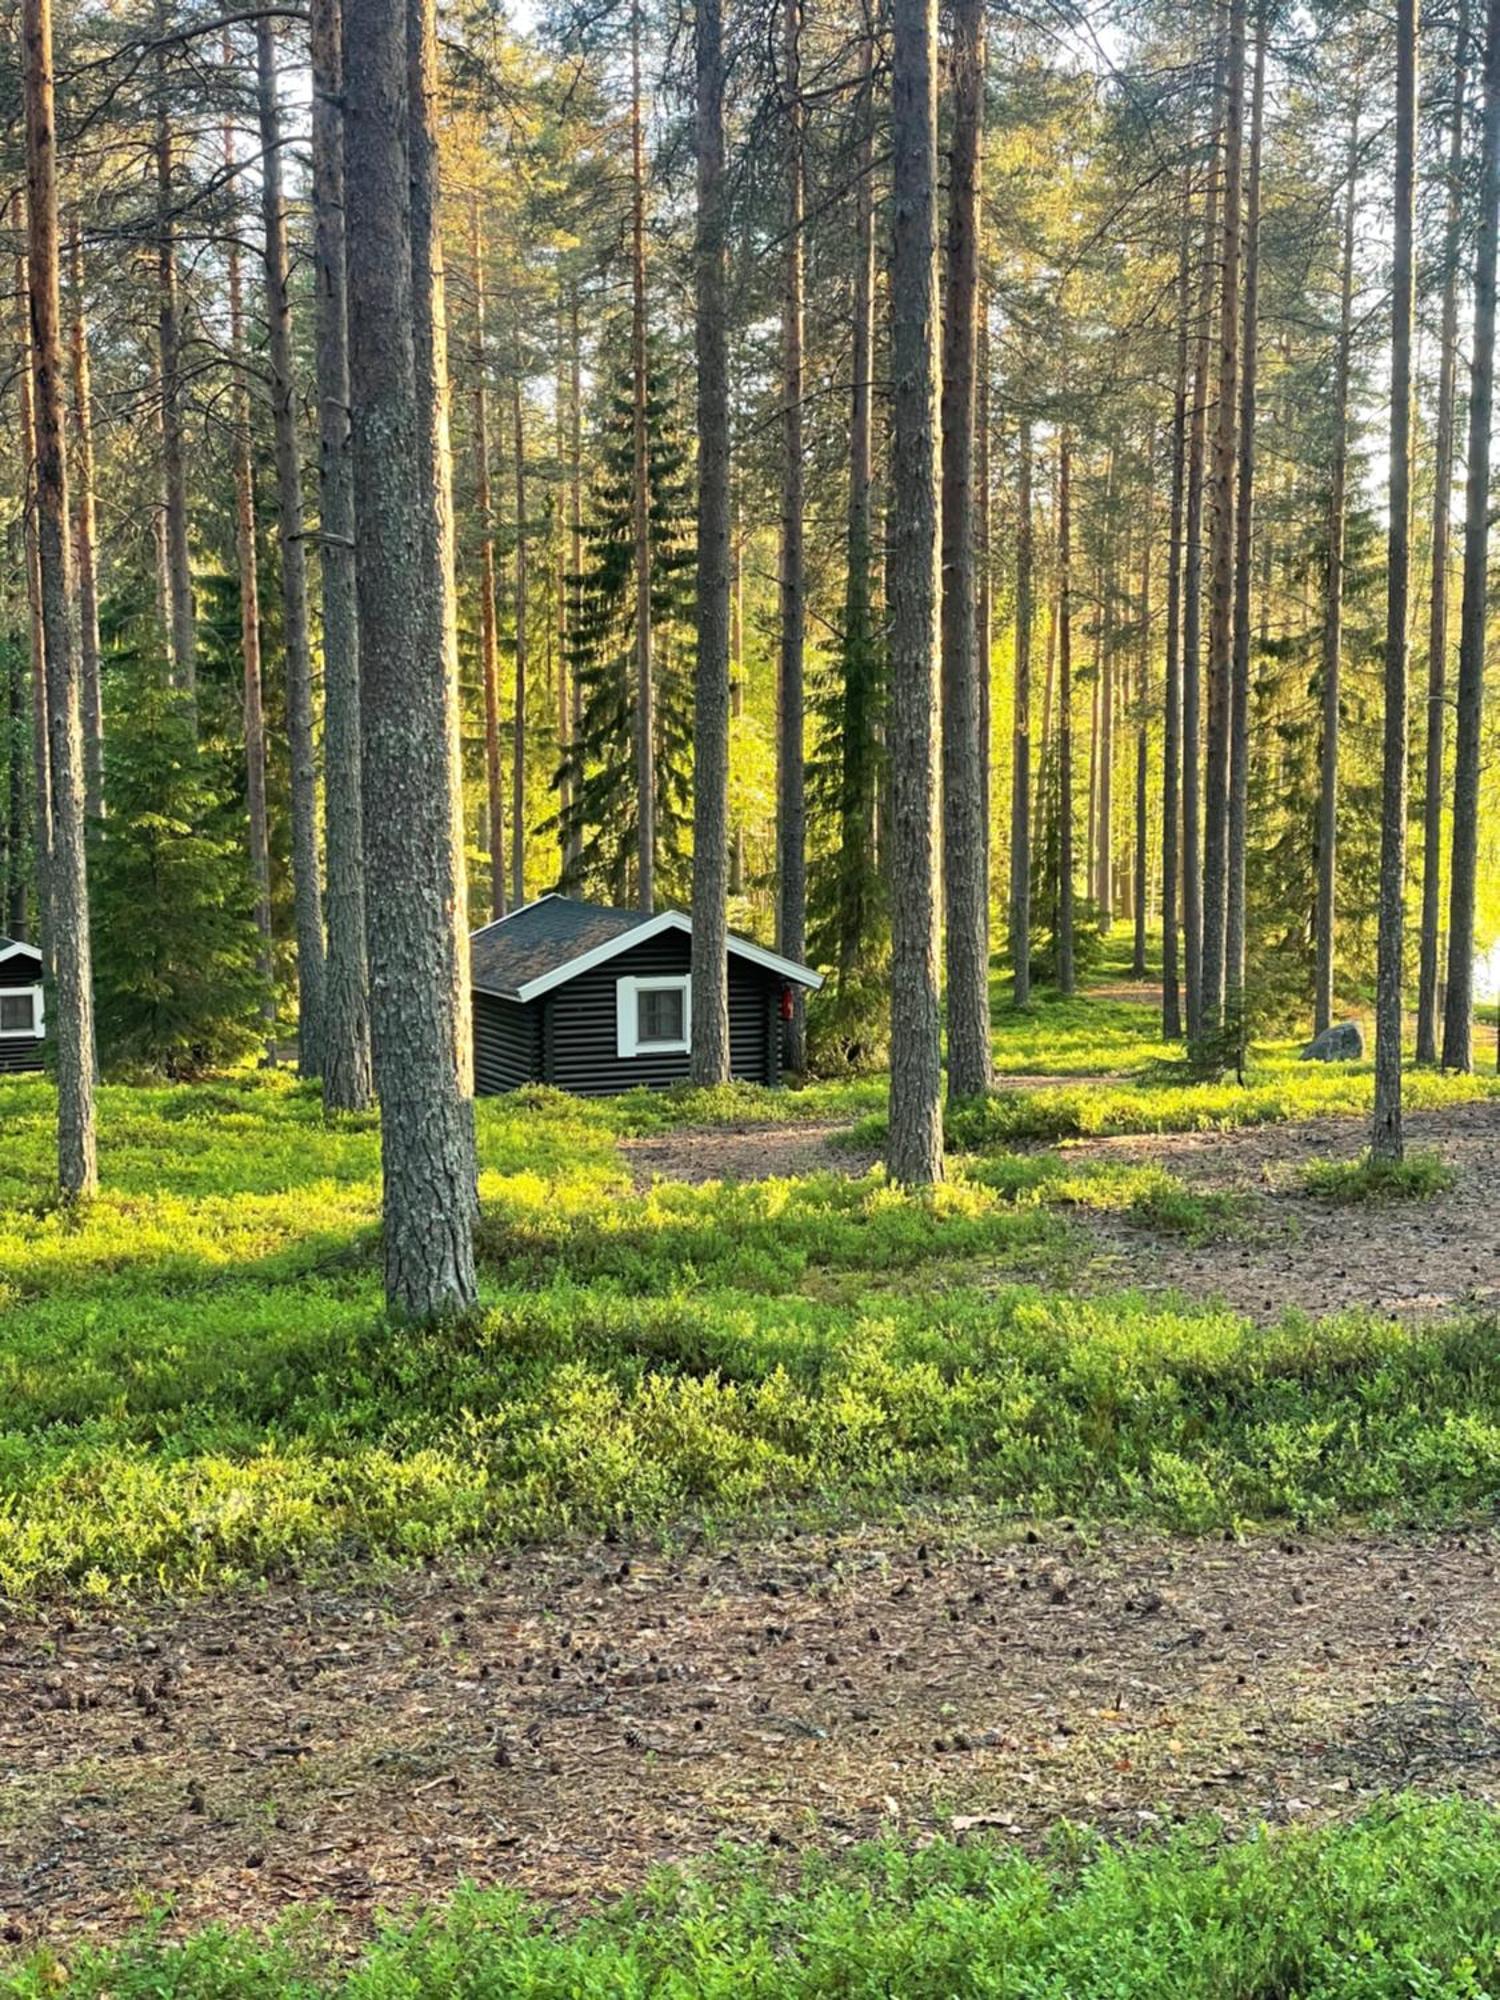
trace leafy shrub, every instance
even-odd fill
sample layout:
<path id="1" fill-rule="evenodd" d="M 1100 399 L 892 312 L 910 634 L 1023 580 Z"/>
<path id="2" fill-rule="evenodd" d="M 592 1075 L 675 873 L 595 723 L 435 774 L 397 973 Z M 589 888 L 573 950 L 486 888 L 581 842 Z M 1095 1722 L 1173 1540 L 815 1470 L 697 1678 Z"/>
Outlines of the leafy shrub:
<path id="1" fill-rule="evenodd" d="M 1430 1199 L 1451 1189 L 1455 1182 L 1455 1173 L 1436 1152 L 1409 1153 L 1400 1161 L 1377 1158 L 1367 1151 L 1352 1161 L 1319 1160 L 1311 1163 L 1304 1172 L 1304 1187 L 1309 1194 L 1340 1204 Z"/>
<path id="2" fill-rule="evenodd" d="M 1343 1825 L 1264 1832 L 1230 1843 L 1206 1820 L 1163 1841 L 1117 1846 L 1063 1829 L 1053 1858 L 1032 1859 L 1013 1846 L 939 1840 L 919 1850 L 884 1842 L 831 1861 L 810 1853 L 790 1876 L 755 1855 L 728 1853 L 694 1871 L 659 1875 L 640 1893 L 571 1922 L 510 1892 L 465 1890 L 442 1912 L 387 1922 L 356 1963 L 343 1963 L 319 1924 L 289 1921 L 268 1937 L 218 1927 L 177 1942 L 150 1928 L 113 1950 L 84 1945 L 67 1968 L 44 1952 L 0 1979 L 7 2000 L 258 2000 L 271 1992 L 295 2000 L 683 2000 L 1081 2000 L 1482 2000 L 1500 1985 L 1500 1814 L 1479 1804 L 1406 1800 Z"/>

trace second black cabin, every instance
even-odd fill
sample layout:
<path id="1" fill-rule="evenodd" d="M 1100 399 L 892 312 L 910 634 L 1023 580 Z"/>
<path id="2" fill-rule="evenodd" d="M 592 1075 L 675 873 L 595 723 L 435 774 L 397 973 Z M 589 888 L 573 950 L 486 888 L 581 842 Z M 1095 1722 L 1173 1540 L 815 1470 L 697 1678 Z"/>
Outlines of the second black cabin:
<path id="1" fill-rule="evenodd" d="M 640 1086 L 663 1087 L 687 1080 L 691 1047 L 691 920 L 681 911 L 648 912 L 617 909 L 551 893 L 476 931 L 470 939 L 476 1090 L 491 1095 L 540 1081 L 580 1095 L 607 1095 Z M 782 1078 L 784 1028 L 794 988 L 817 989 L 820 974 L 731 934 L 727 967 L 732 1076 L 774 1087 Z"/>
<path id="2" fill-rule="evenodd" d="M 42 954 L 36 946 L 0 936 L 0 1073 L 41 1070 L 44 1065 L 45 1022 Z"/>

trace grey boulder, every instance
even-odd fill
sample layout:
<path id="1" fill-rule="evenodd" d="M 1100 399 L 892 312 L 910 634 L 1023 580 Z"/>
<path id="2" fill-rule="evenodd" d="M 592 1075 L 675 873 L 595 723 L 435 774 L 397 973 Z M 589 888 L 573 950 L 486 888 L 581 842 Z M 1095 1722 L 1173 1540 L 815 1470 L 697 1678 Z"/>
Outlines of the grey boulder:
<path id="1" fill-rule="evenodd" d="M 1364 1054 L 1364 1040 L 1360 1025 L 1352 1020 L 1330 1026 L 1317 1035 L 1302 1051 L 1302 1060 L 1330 1062 L 1361 1060 Z"/>

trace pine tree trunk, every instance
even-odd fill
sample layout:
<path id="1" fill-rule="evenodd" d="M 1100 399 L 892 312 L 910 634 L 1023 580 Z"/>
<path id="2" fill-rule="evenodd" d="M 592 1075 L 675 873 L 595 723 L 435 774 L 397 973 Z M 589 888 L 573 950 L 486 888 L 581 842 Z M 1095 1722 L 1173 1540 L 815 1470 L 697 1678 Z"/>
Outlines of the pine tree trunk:
<path id="1" fill-rule="evenodd" d="M 1371 1152 L 1375 1159 L 1399 1161 L 1402 1156 L 1402 1017 L 1407 795 L 1408 651 L 1408 605 L 1411 559 L 1411 417 L 1418 50 L 1417 0 L 1398 0 L 1396 36 L 1397 85 L 1394 202 L 1389 524 L 1385 653 L 1379 909 L 1377 950 L 1375 1076 Z"/>
<path id="2" fill-rule="evenodd" d="M 419 398 L 433 386 L 416 375 L 413 243 L 406 226 L 412 177 L 407 147 L 408 35 L 403 0 L 345 0 L 344 33 L 347 242 L 367 891 L 380 920 L 370 926 L 375 1071 L 381 1103 L 386 1295 L 393 1309 L 422 1320 L 466 1309 L 475 1297 L 472 1233 L 476 1205 L 472 1120 L 456 1037 L 452 970 L 457 951 L 449 698 L 431 641 L 441 622 L 442 584 L 434 569 L 434 495 L 433 411 L 419 415 Z"/>
<path id="3" fill-rule="evenodd" d="M 1185 512 L 1183 593 L 1182 854 L 1185 1024 L 1189 1043 L 1196 1043 L 1202 1027 L 1203 898 L 1201 764 L 1203 549 L 1203 511 L 1207 454 L 1207 421 L 1212 350 L 1213 291 L 1219 228 L 1220 185 L 1218 175 L 1227 88 L 1227 40 L 1222 22 L 1216 44 L 1210 160 L 1212 164 L 1205 208 L 1197 313 Z"/>
<path id="4" fill-rule="evenodd" d="M 1460 622 L 1450 883 L 1448 974 L 1442 1056 L 1445 1069 L 1471 1069 L 1476 879 L 1486 633 L 1488 540 L 1496 317 L 1496 244 L 1500 213 L 1500 0 L 1490 0 L 1486 10 L 1483 134 L 1481 158 L 1479 224 L 1475 253 L 1473 333 L 1471 347 L 1463 586 Z"/>
<path id="5" fill-rule="evenodd" d="M 804 707 L 805 584 L 803 511 L 804 507 L 804 116 L 801 98 L 801 0 L 782 0 L 787 192 L 782 302 L 782 439 L 779 598 L 777 871 L 777 948 L 784 956 L 800 962 L 806 954 L 806 837 Z M 801 989 L 795 989 L 785 1037 L 785 1061 L 794 1072 L 806 1068 L 805 1013 Z"/>
<path id="6" fill-rule="evenodd" d="M 1244 284 L 1236 513 L 1235 602 L 1230 699 L 1230 775 L 1227 826 L 1225 984 L 1226 1007 L 1242 1068 L 1245 1025 L 1246 931 L 1246 850 L 1248 838 L 1252 539 L 1254 504 L 1260 217 L 1267 26 L 1263 5 L 1257 18 L 1252 97 L 1250 151 L 1244 230 Z"/>
<path id="7" fill-rule="evenodd" d="M 34 405 L 34 363 L 29 274 L 24 253 L 16 263 L 16 296 L 21 316 L 21 347 L 18 394 L 23 500 L 22 542 L 28 612 L 31 707 L 33 858 L 37 894 L 38 940 L 47 967 L 51 968 L 53 931 L 50 897 L 52 847 L 52 784 L 50 772 L 49 711 L 38 527 L 37 438 Z M 23 233 L 27 227 L 23 201 L 19 221 Z"/>
<path id="8" fill-rule="evenodd" d="M 52 921 L 53 1029 L 57 1073 L 59 1186 L 65 1202 L 89 1197 L 98 1185 L 93 1077 L 95 1066 L 89 912 L 85 847 L 85 772 L 79 704 L 79 668 L 73 628 L 75 582 L 70 538 L 64 427 L 64 385 L 51 14 L 49 0 L 23 0 L 21 19 L 26 141 L 29 294 L 36 444 L 37 528 L 49 735 L 52 836 L 50 887 Z"/>
<path id="9" fill-rule="evenodd" d="M 1327 562 L 1321 660 L 1321 736 L 1319 762 L 1318 873 L 1314 926 L 1315 961 L 1314 1034 L 1320 1033 L 1332 1023 L 1336 932 L 1338 791 L 1347 474 L 1349 434 L 1348 411 L 1353 319 L 1353 284 L 1359 133 L 1357 108 L 1351 120 L 1344 204 L 1340 326 L 1335 366 L 1334 454 L 1330 490 Z"/>
<path id="10" fill-rule="evenodd" d="M 855 168 L 855 252 L 850 443 L 843 657 L 843 697 L 840 734 L 840 831 L 838 914 L 838 982 L 841 997 L 854 981 L 873 918 L 875 809 L 876 805 L 877 653 L 872 607 L 872 499 L 873 453 L 872 380 L 875 299 L 873 93 L 874 32 L 866 6 L 861 43 L 857 115 L 859 137 Z"/>
<path id="11" fill-rule="evenodd" d="M 30 931 L 26 879 L 22 864 L 22 850 L 25 827 L 25 778 L 22 747 L 26 729 L 25 668 L 17 648 L 7 671 L 6 710 L 9 750 L 6 813 L 7 874 L 3 906 L 5 931 L 16 941 L 25 941 Z"/>
<path id="12" fill-rule="evenodd" d="M 528 700 L 528 554 L 526 472 L 520 351 L 517 343 L 512 391 L 512 414 L 516 524 L 514 626 L 514 719 L 512 757 L 512 892 L 515 908 L 526 902 L 525 877 L 527 833 L 526 806 L 526 777 Z"/>
<path id="13" fill-rule="evenodd" d="M 569 540 L 571 573 L 575 579 L 581 574 L 583 541 L 582 518 L 582 371 L 579 294 L 576 280 L 570 285 L 569 306 Z M 580 866 L 582 829 L 576 811 L 566 823 L 563 888 L 575 887 Z M 576 672 L 572 679 L 570 717 L 570 749 L 579 755 L 582 735 L 582 693 Z"/>
<path id="14" fill-rule="evenodd" d="M 1023 413 L 1020 420 L 1017 496 L 1017 550 L 1014 664 L 1009 936 L 1014 1006 L 1025 1007 L 1030 1000 L 1031 800 L 1031 662 L 1034 613 L 1034 541 L 1032 503 L 1033 438 L 1030 414 Z"/>
<path id="15" fill-rule="evenodd" d="M 1458 339 L 1458 281 L 1462 240 L 1470 9 L 1469 0 L 1460 0 L 1454 50 L 1454 81 L 1448 161 L 1438 395 L 1434 448 L 1423 814 L 1423 849 L 1416 1044 L 1417 1062 L 1431 1066 L 1437 1063 L 1438 978 L 1442 863 L 1443 793 L 1449 611 L 1449 575 Z"/>
<path id="16" fill-rule="evenodd" d="M 1208 709 L 1205 784 L 1203 924 L 1199 1037 L 1215 1046 L 1223 1025 L 1229 853 L 1228 833 L 1235 584 L 1237 430 L 1240 317 L 1240 277 L 1246 0 L 1230 0 L 1224 133 L 1217 406 L 1212 464 L 1213 520 L 1210 620 L 1207 672 Z"/>
<path id="17" fill-rule="evenodd" d="M 322 1055 L 324 1105 L 330 1111 L 361 1111 L 373 1101 L 368 991 L 359 730 L 359 644 L 354 553 L 355 531 L 351 464 L 340 29 L 340 0 L 312 0 L 313 107 L 313 204 L 320 454 L 320 542 L 323 595 L 324 778 L 327 872 L 327 940 Z"/>
<path id="18" fill-rule="evenodd" d="M 960 1100 L 982 1094 L 990 1084 L 988 896 L 983 808 L 983 749 L 976 640 L 975 507 L 974 486 L 979 219 L 985 42 L 983 0 L 956 0 L 950 56 L 953 116 L 942 366 L 942 798 L 949 1097 Z"/>
<path id="19" fill-rule="evenodd" d="M 480 527 L 480 659 L 485 721 L 486 814 L 491 920 L 506 913 L 505 850 L 505 797 L 501 744 L 494 518 L 489 453 L 485 269 L 478 193 L 471 200 L 471 275 L 474 294 L 475 327 L 473 365 L 472 420 L 475 467 L 475 505 Z"/>
<path id="20" fill-rule="evenodd" d="M 238 235 L 232 232 L 227 245 L 227 266 L 231 354 L 235 371 L 231 412 L 236 552 L 239 587 L 245 776 L 250 868 L 259 945 L 258 969 L 265 988 L 262 1009 L 268 1058 L 274 1060 L 275 998 L 270 856 L 257 539 L 252 452 L 252 409 L 246 372 L 243 285 Z M 233 126 L 227 119 L 224 128 L 225 173 L 237 170 Z M 227 45 L 224 52 L 227 69 L 232 55 Z"/>
<path id="21" fill-rule="evenodd" d="M 446 718 L 447 747 L 444 773 L 449 809 L 448 874 L 455 926 L 443 935 L 449 954 L 449 978 L 461 1095 L 468 1101 L 473 1091 L 472 1015 L 467 932 L 468 912 L 463 805 L 449 375 L 436 113 L 439 92 L 435 0 L 407 0 L 411 271 L 418 444 L 422 466 L 419 482 L 428 575 L 434 586 L 423 601 L 426 656 L 438 671 Z"/>
<path id="22" fill-rule="evenodd" d="M 648 394 L 646 320 L 644 118 L 641 69 L 641 0 L 633 0 L 631 20 L 632 78 L 631 144 L 632 150 L 632 374 L 633 452 L 632 502 L 635 572 L 634 647 L 635 689 L 634 718 L 637 807 L 637 902 L 643 910 L 655 909 L 655 741 L 651 601 L 650 492 L 647 409 Z"/>
<path id="23" fill-rule="evenodd" d="M 167 95 L 165 56 L 156 57 L 155 152 L 157 215 L 158 301 L 158 337 L 163 490 L 163 558 L 168 601 L 168 653 L 174 685 L 182 692 L 196 730 L 196 633 L 189 538 L 186 462 L 182 415 L 181 351 L 182 341 L 175 222 L 174 152 Z M 166 11 L 157 5 L 157 34 L 166 34 Z"/>
<path id="24" fill-rule="evenodd" d="M 70 481 L 74 496 L 74 534 L 79 620 L 80 691 L 85 765 L 86 810 L 91 820 L 101 818 L 104 808 L 103 771 L 104 729 L 101 672 L 96 549 L 97 542 L 91 377 L 85 304 L 80 221 L 75 210 L 69 235 L 70 284 L 73 307 L 70 330 L 72 404 L 74 447 Z"/>
<path id="25" fill-rule="evenodd" d="M 291 774 L 292 857 L 298 982 L 298 1068 L 302 1076 L 322 1076 L 326 986 L 305 535 L 289 291 L 290 266 L 282 176 L 282 146 L 274 20 L 263 15 L 257 23 L 258 107 L 263 156 L 262 187 L 266 311 L 276 477 Z"/>
<path id="26" fill-rule="evenodd" d="M 1143 979 L 1146 974 L 1146 937 L 1148 917 L 1148 782 L 1149 752 L 1147 722 L 1150 677 L 1152 520 L 1154 508 L 1153 466 L 1154 438 L 1149 442 L 1147 456 L 1148 482 L 1143 513 L 1143 539 L 1140 596 L 1141 645 L 1136 703 L 1134 865 L 1132 887 L 1133 942 L 1132 975 Z"/>
<path id="27" fill-rule="evenodd" d="M 1162 1018 L 1164 1039 L 1177 1041 L 1183 1034 L 1183 1021 L 1179 945 L 1179 886 L 1183 748 L 1182 627 L 1183 540 L 1188 418 L 1191 221 L 1191 179 L 1185 171 L 1179 249 L 1177 288 L 1177 356 L 1173 411 L 1165 653 L 1162 810 Z"/>
<path id="28" fill-rule="evenodd" d="M 1071 523 L 1071 436 L 1065 424 L 1059 437 L 1058 510 L 1058 580 L 1057 659 L 1058 697 L 1058 874 L 1056 940 L 1057 982 L 1059 992 L 1066 997 L 1075 993 L 1075 926 L 1072 680 Z"/>
<path id="29" fill-rule="evenodd" d="M 556 646 L 556 727 L 558 810 L 557 817 L 559 882 L 566 873 L 568 855 L 567 830 L 573 815 L 571 772 L 571 678 L 569 670 L 568 527 L 561 501 L 562 469 L 567 465 L 571 419 L 569 407 L 570 385 L 568 342 L 568 316 L 564 294 L 559 287 L 555 391 L 555 459 L 559 479 L 553 490 L 551 570 L 554 605 L 553 634 Z"/>
<path id="30" fill-rule="evenodd" d="M 696 645 L 693 763 L 693 845 L 691 977 L 691 1074 L 694 1082 L 708 1087 L 730 1080 L 730 1041 L 727 979 L 728 809 L 730 676 L 730 444 L 722 0 L 695 0 L 697 202 L 695 253 L 698 476 Z M 795 42 L 798 0 L 789 0 L 788 34 Z"/>
<path id="31" fill-rule="evenodd" d="M 917 1186 L 938 1181 L 943 1173 L 938 960 L 936 723 L 940 533 L 938 473 L 938 309 L 936 255 L 937 141 L 937 0 L 893 0 L 892 137 L 895 230 L 891 265 L 893 422 L 888 578 L 891 644 L 889 860 L 892 898 L 890 1172 L 897 1183 Z"/>

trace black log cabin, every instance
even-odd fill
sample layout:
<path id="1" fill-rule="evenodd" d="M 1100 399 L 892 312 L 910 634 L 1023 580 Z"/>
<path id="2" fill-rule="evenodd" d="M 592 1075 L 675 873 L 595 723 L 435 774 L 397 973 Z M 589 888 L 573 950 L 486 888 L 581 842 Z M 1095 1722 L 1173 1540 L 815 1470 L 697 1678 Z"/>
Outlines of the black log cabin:
<path id="1" fill-rule="evenodd" d="M 39 1070 L 44 1066 L 44 1027 L 43 966 L 41 951 L 33 945 L 0 936 L 0 1073 Z"/>
<path id="2" fill-rule="evenodd" d="M 690 978 L 691 920 L 680 911 L 646 912 L 611 908 L 551 893 L 474 932 L 470 937 L 476 1091 L 492 1095 L 540 1081 L 579 1095 L 608 1095 L 640 1086 L 667 1087 L 688 1077 L 691 1027 Z M 793 988 L 816 989 L 820 974 L 732 934 L 728 941 L 728 988 L 732 1074 L 735 1078 L 774 1086 L 781 1081 L 784 1026 Z"/>

